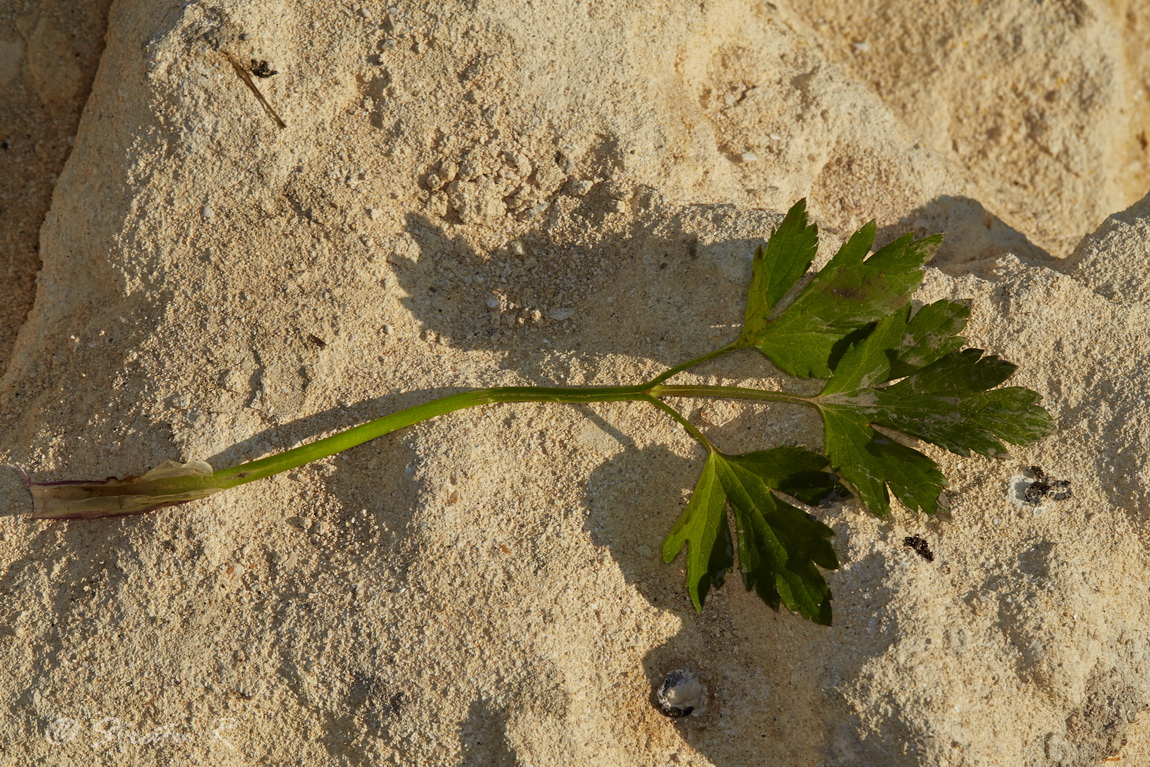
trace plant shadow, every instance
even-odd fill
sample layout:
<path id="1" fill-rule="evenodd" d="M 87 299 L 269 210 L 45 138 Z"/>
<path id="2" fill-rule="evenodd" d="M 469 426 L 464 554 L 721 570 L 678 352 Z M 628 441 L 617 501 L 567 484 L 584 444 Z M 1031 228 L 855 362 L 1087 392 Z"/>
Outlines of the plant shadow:
<path id="1" fill-rule="evenodd" d="M 1051 266 L 1061 263 L 1045 250 L 1031 242 L 1025 234 L 1004 222 L 1001 218 L 987 210 L 981 202 L 965 196 L 942 195 L 903 216 L 895 223 L 880 227 L 876 237 L 876 245 L 883 245 L 908 232 L 912 232 L 919 237 L 941 232 L 944 236 L 943 244 L 930 264 L 952 276 L 976 272 L 984 265 L 1006 253 L 1012 253 L 1024 259 Z"/>
<path id="2" fill-rule="evenodd" d="M 481 251 L 440 224 L 415 214 L 408 215 L 407 232 L 417 248 L 395 262 L 395 273 L 406 295 L 402 302 L 420 324 L 423 332 L 459 349 L 492 351 L 502 356 L 502 364 L 533 382 L 550 381 L 555 374 L 541 371 L 577 361 L 588 379 L 598 375 L 605 355 L 626 356 L 664 367 L 707 351 L 715 341 L 730 342 L 742 317 L 744 295 L 754 249 L 778 222 L 778 215 L 757 211 L 748 216 L 729 206 L 682 206 L 670 208 L 653 201 L 648 215 L 628 217 L 596 235 L 594 247 L 569 236 L 558 237 L 544 225 L 490 252 Z"/>

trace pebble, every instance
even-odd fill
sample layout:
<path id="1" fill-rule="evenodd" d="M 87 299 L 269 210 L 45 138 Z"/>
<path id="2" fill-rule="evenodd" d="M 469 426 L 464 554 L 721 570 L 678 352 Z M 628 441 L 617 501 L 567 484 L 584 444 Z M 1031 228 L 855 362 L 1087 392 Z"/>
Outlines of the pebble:
<path id="1" fill-rule="evenodd" d="M 552 309 L 548 312 L 548 318 L 554 321 L 564 321 L 571 318 L 575 314 L 575 310 L 572 308 L 558 308 Z"/>
<path id="2" fill-rule="evenodd" d="M 706 710 L 706 688 L 693 672 L 683 669 L 678 669 L 667 673 L 656 695 L 659 711 L 669 718 L 679 718 L 690 715 L 698 716 Z"/>
<path id="3" fill-rule="evenodd" d="M 582 197 L 588 194 L 594 185 L 594 182 L 588 179 L 580 179 L 572 182 L 570 186 L 570 191 L 573 196 Z"/>

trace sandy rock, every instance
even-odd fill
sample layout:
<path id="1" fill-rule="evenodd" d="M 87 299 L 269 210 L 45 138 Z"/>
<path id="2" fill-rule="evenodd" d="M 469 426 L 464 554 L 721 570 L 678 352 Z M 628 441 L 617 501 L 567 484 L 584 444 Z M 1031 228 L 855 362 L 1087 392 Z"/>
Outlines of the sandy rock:
<path id="1" fill-rule="evenodd" d="M 1150 182 L 1145 129 L 1148 103 L 1143 89 L 1150 66 L 1147 30 L 1134 4 L 1118 2 L 951 4 L 941 6 L 928 0 L 892 5 L 875 0 L 817 0 L 789 5 L 793 21 L 830 60 L 875 92 L 926 144 L 965 169 L 977 191 L 972 196 L 1051 255 L 1063 256 L 1108 215 L 1142 197 Z"/>
<path id="2" fill-rule="evenodd" d="M 1144 198 L 1129 208 L 1109 217 L 1097 231 L 1085 238 L 1065 263 L 1064 269 L 1077 279 L 1117 304 L 1139 307 L 1150 301 L 1150 222 L 1150 199 Z"/>

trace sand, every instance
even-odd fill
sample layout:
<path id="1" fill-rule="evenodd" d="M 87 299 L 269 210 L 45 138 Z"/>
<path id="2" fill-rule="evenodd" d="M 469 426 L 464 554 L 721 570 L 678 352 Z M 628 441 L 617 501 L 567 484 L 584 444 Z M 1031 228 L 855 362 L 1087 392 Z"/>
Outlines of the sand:
<path id="1" fill-rule="evenodd" d="M 98 3 L 30 0 L 0 11 L 0 208 L 10 288 L 0 328 L 0 650 L 0 764 L 553 765 L 1077 765 L 1150 763 L 1150 731 L 1138 714 L 1150 705 L 1147 388 L 1150 206 L 1146 135 L 1147 23 L 1138 5 L 1115 2 L 879 3 L 472 1 L 322 4 L 117 0 L 106 13 Z M 948 233 L 917 299 L 972 298 L 971 344 L 1021 363 L 1015 382 L 1042 392 L 1059 430 L 998 460 L 934 454 L 950 478 L 951 519 L 873 518 L 851 502 L 826 512 L 844 567 L 830 575 L 836 622 L 827 629 L 770 610 L 732 580 L 696 615 L 684 593 L 682 564 L 663 565 L 658 551 L 700 469 L 701 453 L 673 421 L 638 404 L 500 406 L 457 413 L 245 488 L 145 516 L 77 523 L 32 522 L 20 468 L 39 480 L 135 475 L 168 459 L 239 463 L 462 388 L 512 384 L 627 384 L 729 341 L 737 330 L 754 247 L 801 196 L 822 228 L 824 260 L 842 238 L 873 217 L 883 243 L 906 231 Z M 730 451 L 822 442 L 817 420 L 779 404 L 754 408 L 694 401 L 684 412 Z M 653 702 L 666 673 L 687 668 L 707 687 L 705 712 L 669 720 Z M 1028 506 L 1019 499 L 1027 465 L 1072 482 L 1073 498 Z M 783 380 L 749 356 L 685 379 L 779 386 Z M 254 81 L 287 126 L 281 130 L 237 76 L 225 54 L 277 71 Z M 930 541 L 932 563 L 902 544 L 912 534 Z"/>

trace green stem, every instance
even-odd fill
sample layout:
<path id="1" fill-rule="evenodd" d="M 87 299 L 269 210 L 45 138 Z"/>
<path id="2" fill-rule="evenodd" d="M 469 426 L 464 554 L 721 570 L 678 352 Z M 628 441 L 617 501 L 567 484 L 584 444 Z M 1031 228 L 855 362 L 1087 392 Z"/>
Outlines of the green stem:
<path id="1" fill-rule="evenodd" d="M 546 402 L 571 404 L 618 401 L 648 401 L 661 406 L 660 397 L 700 397 L 763 400 L 812 405 L 808 399 L 786 393 L 746 388 L 703 385 L 644 385 L 639 386 L 607 387 L 500 387 L 457 393 L 400 411 L 343 431 L 329 437 L 251 462 L 216 471 L 209 480 L 212 486 L 223 488 L 232 487 L 279 473 L 337 453 L 392 432 L 438 416 L 477 406 L 501 403 Z M 705 437 L 670 408 L 663 406 L 666 411 L 673 414 L 704 445 L 711 446 Z"/>
<path id="2" fill-rule="evenodd" d="M 659 385 L 651 388 L 648 393 L 655 397 L 687 397 L 733 399 L 744 399 L 782 402 L 818 407 L 814 399 L 784 392 L 749 388 L 703 385 Z"/>
<path id="3" fill-rule="evenodd" d="M 719 452 L 712 442 L 698 429 L 677 411 L 665 403 L 653 396 L 647 396 L 645 400 L 667 413 L 684 427 L 687 432 L 709 450 L 713 452 Z"/>
<path id="4" fill-rule="evenodd" d="M 217 471 L 212 475 L 212 485 L 223 488 L 232 487 L 282 472 L 343 451 L 392 432 L 438 416 L 477 406 L 500 403 L 528 402 L 581 403 L 639 400 L 644 398 L 647 389 L 642 386 L 621 387 L 500 387 L 462 392 L 444 397 L 391 414 L 343 431 L 329 437 L 251 462 Z"/>
<path id="5" fill-rule="evenodd" d="M 645 384 L 646 387 L 653 387 L 658 385 L 677 374 L 695 366 L 737 350 L 742 348 L 737 341 L 724 347 L 678 365 L 666 371 Z"/>
<path id="6" fill-rule="evenodd" d="M 137 513 L 204 497 L 209 494 L 274 475 L 332 455 L 395 431 L 438 416 L 473 407 L 492 404 L 521 402 L 584 403 L 623 401 L 641 401 L 650 403 L 672 416 L 696 439 L 710 450 L 716 449 L 707 438 L 676 411 L 661 401 L 662 397 L 695 397 L 763 400 L 817 406 L 815 401 L 787 393 L 746 388 L 703 385 L 672 385 L 648 383 L 635 386 L 569 387 L 500 387 L 460 392 L 402 410 L 305 445 L 243 464 L 218 470 L 207 476 L 192 474 L 120 481 L 34 484 L 32 488 L 35 505 L 34 515 L 43 518 L 89 518 Z M 713 353 L 697 359 L 694 364 L 719 355 Z"/>

